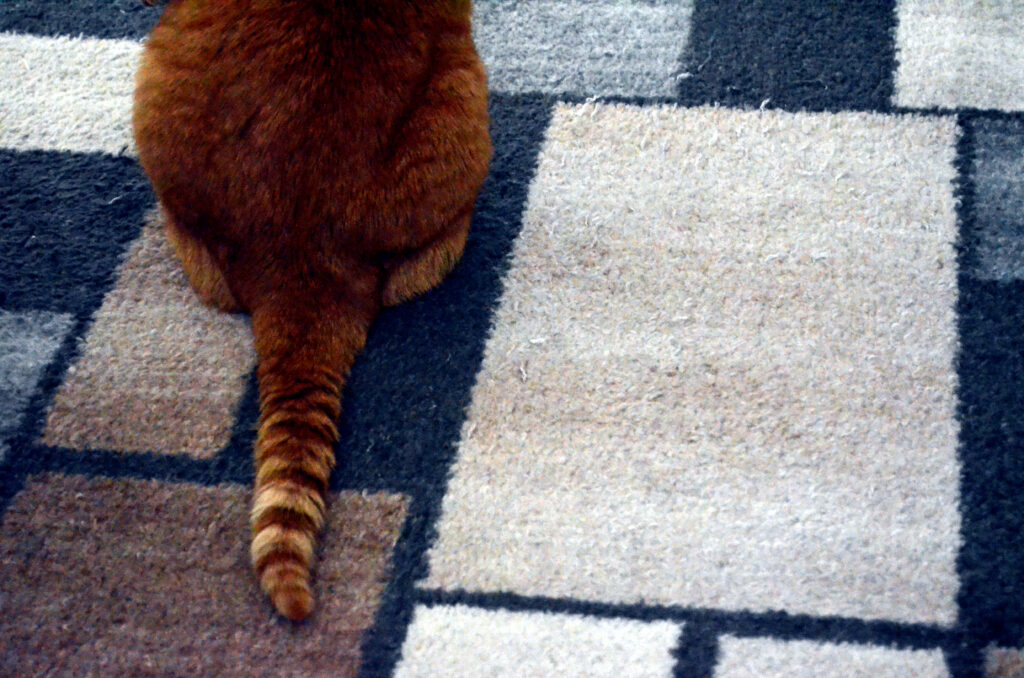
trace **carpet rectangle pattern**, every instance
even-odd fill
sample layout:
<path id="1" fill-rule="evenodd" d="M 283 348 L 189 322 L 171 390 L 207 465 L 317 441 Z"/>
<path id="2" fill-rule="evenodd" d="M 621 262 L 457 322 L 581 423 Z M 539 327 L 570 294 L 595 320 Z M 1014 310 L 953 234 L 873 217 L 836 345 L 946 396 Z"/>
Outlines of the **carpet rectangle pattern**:
<path id="1" fill-rule="evenodd" d="M 465 258 L 441 287 L 380 317 L 347 385 L 327 528 L 314 582 L 320 607 L 306 624 L 276 618 L 248 568 L 247 543 L 256 399 L 249 320 L 202 307 L 163 240 L 155 198 L 137 162 L 130 130 L 133 77 L 143 40 L 160 13 L 134 0 L 0 0 L 0 676 L 223 676 L 737 678 L 1024 677 L 1024 4 L 1004 0 L 746 0 L 492 0 L 475 2 L 474 32 L 490 78 L 494 162 L 478 204 Z"/>

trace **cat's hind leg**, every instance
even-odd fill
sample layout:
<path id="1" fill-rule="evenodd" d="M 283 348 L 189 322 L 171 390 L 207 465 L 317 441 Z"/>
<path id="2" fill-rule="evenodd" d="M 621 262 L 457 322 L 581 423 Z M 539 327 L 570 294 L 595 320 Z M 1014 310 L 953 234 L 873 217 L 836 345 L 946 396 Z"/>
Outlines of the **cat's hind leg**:
<path id="1" fill-rule="evenodd" d="M 205 246 L 178 224 L 167 211 L 163 210 L 166 235 L 177 257 L 181 262 L 192 287 L 203 302 L 210 306 L 229 313 L 240 312 L 244 310 L 236 300 L 229 288 L 221 270 Z"/>
<path id="2" fill-rule="evenodd" d="M 462 255 L 468 235 L 471 217 L 471 213 L 459 217 L 454 228 L 445 232 L 442 236 L 415 252 L 392 261 L 387 267 L 382 299 L 383 306 L 393 306 L 417 296 L 438 285 L 457 264 Z"/>

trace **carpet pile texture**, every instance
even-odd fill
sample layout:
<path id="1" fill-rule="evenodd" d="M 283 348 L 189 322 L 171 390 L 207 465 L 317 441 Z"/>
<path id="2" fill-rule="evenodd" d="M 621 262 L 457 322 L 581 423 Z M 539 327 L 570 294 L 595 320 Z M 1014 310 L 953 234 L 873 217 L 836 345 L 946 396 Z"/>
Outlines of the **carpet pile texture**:
<path id="1" fill-rule="evenodd" d="M 276 619 L 248 569 L 247 521 L 256 402 L 249 320 L 202 307 L 163 240 L 153 194 L 135 159 L 129 124 L 134 73 L 142 42 L 160 13 L 133 0 L 2 0 L 0 4 L 0 675 L 696 678 L 1022 678 L 1024 641 L 1024 5 L 1008 0 L 748 0 L 547 0 L 475 3 L 474 31 L 490 76 L 494 160 L 463 262 L 440 288 L 379 318 L 346 390 L 329 519 L 316 576 L 318 611 L 302 626 Z"/>

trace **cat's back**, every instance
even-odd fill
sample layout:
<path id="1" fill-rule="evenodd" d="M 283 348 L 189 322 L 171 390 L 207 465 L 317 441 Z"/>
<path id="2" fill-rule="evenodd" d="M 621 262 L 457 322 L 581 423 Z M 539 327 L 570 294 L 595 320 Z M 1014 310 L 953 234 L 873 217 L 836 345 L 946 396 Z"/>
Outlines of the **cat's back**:
<path id="1" fill-rule="evenodd" d="M 178 213 L 218 223 L 223 229 L 245 229 L 254 221 L 368 224 L 433 200 L 458 200 L 450 191 L 435 199 L 429 182 L 419 182 L 422 195 L 387 196 L 406 171 L 425 160 L 437 164 L 439 176 L 456 168 L 478 174 L 479 159 L 488 154 L 485 75 L 472 44 L 466 2 L 305 2 L 281 0 L 172 0 L 147 42 L 137 80 L 135 130 L 142 161 L 165 205 Z M 459 185 L 458 176 L 438 177 L 438 182 Z M 475 192 L 478 177 L 473 176 L 466 189 Z M 416 214 L 406 228 L 416 231 Z M 445 134 L 457 143 L 445 145 Z M 446 210 L 442 203 L 426 208 Z"/>
<path id="2" fill-rule="evenodd" d="M 309 124 L 345 116 L 349 134 L 358 134 L 368 121 L 388 119 L 391 108 L 402 105 L 402 92 L 386 88 L 415 78 L 428 68 L 429 26 L 414 30 L 415 14 L 405 2 L 380 3 L 404 8 L 386 13 L 356 10 L 358 2 L 311 2 L 280 0 L 171 0 L 147 41 L 138 78 L 138 98 L 167 106 L 151 111 L 166 123 L 218 122 L 219 127 L 207 126 L 212 141 L 231 142 L 231 133 L 244 131 L 237 140 L 257 143 L 286 133 L 293 120 L 310 132 Z M 354 145 L 361 141 L 348 135 Z"/>

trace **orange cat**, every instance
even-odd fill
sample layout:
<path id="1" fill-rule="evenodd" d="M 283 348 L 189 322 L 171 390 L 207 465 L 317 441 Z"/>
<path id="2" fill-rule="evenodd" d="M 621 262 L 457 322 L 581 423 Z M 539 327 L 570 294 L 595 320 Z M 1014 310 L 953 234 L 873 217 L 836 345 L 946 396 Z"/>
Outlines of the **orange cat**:
<path id="1" fill-rule="evenodd" d="M 171 0 L 144 48 L 134 105 L 134 131 L 141 161 L 164 210 L 168 236 L 200 298 L 221 310 L 250 312 L 257 353 L 261 416 L 257 441 L 251 556 L 262 586 L 282 616 L 301 621 L 313 610 L 310 576 L 316 537 L 324 522 L 325 496 L 332 467 L 343 383 L 380 308 L 402 302 L 438 284 L 462 255 L 475 199 L 491 160 L 485 73 L 472 42 L 469 0 Z"/>

